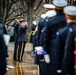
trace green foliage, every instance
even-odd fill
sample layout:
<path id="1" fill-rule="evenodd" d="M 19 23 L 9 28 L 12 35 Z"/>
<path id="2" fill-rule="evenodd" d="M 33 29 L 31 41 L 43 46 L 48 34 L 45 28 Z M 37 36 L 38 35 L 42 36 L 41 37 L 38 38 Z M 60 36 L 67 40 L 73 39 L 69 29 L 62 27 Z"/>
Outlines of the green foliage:
<path id="1" fill-rule="evenodd" d="M 30 33 L 27 33 L 27 39 L 29 43 L 30 41 Z"/>
<path id="2" fill-rule="evenodd" d="M 75 7 L 76 5 L 76 0 L 74 3 Z"/>

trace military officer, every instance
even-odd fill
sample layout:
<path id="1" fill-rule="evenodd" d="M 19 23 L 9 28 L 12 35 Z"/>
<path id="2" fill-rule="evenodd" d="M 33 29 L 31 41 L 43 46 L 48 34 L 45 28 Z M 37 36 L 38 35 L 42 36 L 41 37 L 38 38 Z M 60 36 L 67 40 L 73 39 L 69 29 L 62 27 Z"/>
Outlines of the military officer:
<path id="1" fill-rule="evenodd" d="M 56 57 L 59 57 L 57 58 L 58 60 L 57 59 L 58 63 L 58 69 L 61 69 L 62 73 L 61 71 L 61 75 L 76 75 L 76 9 L 75 11 L 76 7 L 76 6 L 68 6 L 64 8 L 64 12 L 66 17 L 67 25 L 65 28 L 60 31 L 57 32 L 57 36 L 56 51 Z"/>
<path id="2" fill-rule="evenodd" d="M 38 22 L 38 29 L 36 39 L 36 46 L 40 46 L 40 44 L 41 40 L 40 42 L 41 31 L 43 28 L 44 27 L 48 24 L 47 23 L 48 20 L 45 14 L 43 14 L 41 15 L 42 19 Z M 56 7 L 52 4 L 44 4 L 44 7 L 46 12 L 50 10 L 54 10 L 55 8 Z"/>
<path id="3" fill-rule="evenodd" d="M 33 23 L 31 27 L 31 31 L 32 31 L 30 39 L 30 43 L 33 43 L 33 37 L 32 36 L 35 30 L 36 26 L 36 22 L 34 20 Z"/>
<path id="4" fill-rule="evenodd" d="M 41 16 L 43 19 L 39 21 L 38 26 L 37 39 L 37 46 L 42 46 L 41 43 L 42 42 L 41 38 L 42 32 L 41 32 L 43 29 L 47 24 L 48 19 L 46 15 L 47 14 L 42 14 Z M 40 58 L 38 59 L 39 61 L 40 74 L 41 75 L 47 75 L 47 65 L 44 60 L 43 55 L 38 57 Z M 46 12 L 50 10 L 54 10 L 55 8 L 56 7 L 52 4 L 45 4 L 44 7 Z M 44 40 L 44 37 L 43 38 Z M 46 68 L 46 69 L 45 70 L 45 68 Z"/>
<path id="5" fill-rule="evenodd" d="M 46 21 L 48 20 L 46 16 L 44 15 L 45 18 L 39 21 L 38 26 L 37 39 L 37 46 L 39 46 L 40 42 L 40 37 L 42 28 L 47 25 Z M 55 6 L 51 4 L 45 4 L 44 7 L 46 11 L 46 12 L 50 10 L 54 10 L 55 8 Z"/>
<path id="6" fill-rule="evenodd" d="M 37 41 L 36 46 L 40 46 L 42 41 L 41 39 L 40 41 L 41 34 L 41 30 L 47 25 L 48 17 L 47 19 L 46 14 L 44 14 L 40 16 L 44 19 L 41 19 L 38 23 L 38 29 L 37 33 L 36 40 Z M 47 65 L 44 61 L 43 57 L 41 56 L 39 56 L 37 60 L 40 62 L 38 63 L 40 68 L 40 75 L 46 75 L 47 71 L 45 70 L 47 66 Z M 50 10 L 54 10 L 55 8 L 56 7 L 52 4 L 44 4 L 44 6 L 42 7 L 44 7 L 46 12 Z"/>
<path id="7" fill-rule="evenodd" d="M 23 58 L 24 51 L 27 40 L 26 39 L 27 26 L 25 22 L 25 20 L 20 20 L 19 23 L 20 21 L 20 25 L 18 29 L 18 43 L 17 54 L 17 58 L 19 62 L 23 62 L 24 61 Z"/>
<path id="8" fill-rule="evenodd" d="M 47 14 L 45 14 L 48 19 L 50 19 L 56 15 L 56 14 L 55 10 L 50 10 L 45 13 Z M 40 45 L 41 46 L 43 46 L 44 41 L 43 43 L 44 39 L 44 33 L 46 26 L 44 27 L 43 28 L 41 31 L 40 42 L 41 40 Z"/>
<path id="9" fill-rule="evenodd" d="M 3 24 L 0 23 L 0 73 L 1 75 L 5 75 L 6 71 L 6 67 L 7 63 L 6 64 L 7 53 L 7 49 L 4 39 L 3 35 L 4 33 L 4 28 Z"/>
<path id="10" fill-rule="evenodd" d="M 40 39 L 41 33 L 42 28 L 46 26 L 47 24 L 48 19 L 47 18 L 45 14 L 42 14 L 41 17 L 42 18 L 38 23 L 38 28 L 36 38 L 36 46 L 40 46 L 40 41 L 41 43 Z M 44 7 L 46 12 L 50 10 L 54 10 L 55 8 L 56 7 L 52 4 L 44 4 L 44 6 L 42 7 Z M 35 61 L 35 63 L 36 63 L 36 62 Z"/>
<path id="11" fill-rule="evenodd" d="M 36 43 L 35 39 L 36 35 L 36 28 L 37 26 L 36 21 L 33 21 L 33 23 L 31 27 L 32 32 L 30 38 L 30 43 L 32 43 L 33 47 L 32 53 L 33 52 L 34 54 L 35 41 Z"/>
<path id="12" fill-rule="evenodd" d="M 65 0 L 53 0 L 53 4 L 56 6 L 55 10 L 56 12 L 56 16 L 52 17 L 53 18 L 49 19 L 45 30 L 44 39 L 44 43 L 43 46 L 45 51 L 46 49 L 48 56 L 49 54 L 50 60 L 50 61 L 49 65 L 47 69 L 48 71 L 48 75 L 57 75 L 56 68 L 57 70 L 57 65 L 55 53 L 56 49 L 55 51 L 56 36 L 56 32 L 62 28 L 66 26 L 66 20 L 65 16 L 63 12 L 63 8 L 67 5 L 67 1 Z"/>
<path id="13" fill-rule="evenodd" d="M 45 61 L 44 59 L 44 55 L 41 55 L 40 58 L 40 65 L 41 75 L 47 75 L 47 74 L 48 70 L 47 72 L 48 65 Z M 46 16 L 48 19 L 54 17 L 56 14 L 55 10 L 50 10 L 46 12 Z M 43 29 L 41 31 L 40 42 L 41 40 L 40 45 L 41 46 L 43 46 L 44 38 L 44 36 L 45 32 L 44 34 L 46 27 L 47 26 L 43 27 Z"/>
<path id="14" fill-rule="evenodd" d="M 17 51 L 16 53 L 17 49 L 18 43 L 18 30 L 20 23 L 19 25 L 19 21 L 23 19 L 22 16 L 18 16 L 16 17 L 16 21 L 13 25 L 14 29 L 14 39 L 15 43 L 14 48 L 14 52 L 13 59 L 17 61 L 18 60 L 16 54 L 17 56 Z"/>

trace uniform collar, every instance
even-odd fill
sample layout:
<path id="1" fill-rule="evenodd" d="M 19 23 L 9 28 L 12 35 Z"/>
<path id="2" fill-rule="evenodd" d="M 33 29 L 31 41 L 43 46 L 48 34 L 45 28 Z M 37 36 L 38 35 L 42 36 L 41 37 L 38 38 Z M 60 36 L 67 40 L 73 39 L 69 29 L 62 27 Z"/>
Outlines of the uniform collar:
<path id="1" fill-rule="evenodd" d="M 69 27 L 75 24 L 76 24 L 76 22 L 70 22 L 72 23 L 68 23 L 67 26 Z"/>
<path id="2" fill-rule="evenodd" d="M 62 12 L 60 12 L 56 15 L 64 15 L 64 13 Z"/>

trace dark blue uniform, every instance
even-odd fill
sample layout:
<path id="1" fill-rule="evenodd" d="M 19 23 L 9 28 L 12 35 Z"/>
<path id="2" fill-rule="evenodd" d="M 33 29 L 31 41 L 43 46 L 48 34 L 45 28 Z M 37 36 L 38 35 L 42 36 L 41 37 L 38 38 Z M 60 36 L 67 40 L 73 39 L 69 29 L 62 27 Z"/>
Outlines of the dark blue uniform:
<path id="1" fill-rule="evenodd" d="M 20 60 L 20 63 L 23 59 L 22 60 L 24 52 L 25 44 L 27 42 L 26 37 L 27 26 L 25 25 L 24 27 L 20 26 L 19 25 L 18 34 L 18 43 L 17 54 L 17 58 L 19 62 Z"/>
<path id="2" fill-rule="evenodd" d="M 35 32 L 36 25 L 33 24 L 31 27 L 32 32 L 30 38 L 30 43 L 32 43 L 33 45 L 34 40 L 33 36 L 34 30 Z"/>
<path id="3" fill-rule="evenodd" d="M 57 33 L 57 37 L 56 50 L 56 55 L 57 59 L 58 69 L 61 69 L 62 71 L 61 75 L 68 75 L 66 74 L 71 75 L 75 75 L 74 72 L 74 39 L 76 36 L 76 27 L 72 27 L 75 25 L 76 25 L 76 23 L 74 22 L 70 22 L 72 23 L 68 23 L 66 27 L 59 32 Z"/>
<path id="4" fill-rule="evenodd" d="M 56 65 L 56 61 L 55 56 L 56 58 L 55 54 L 55 50 L 56 38 L 56 32 L 60 29 L 61 29 L 66 26 L 66 22 L 65 15 L 61 12 L 58 13 L 58 14 L 50 19 L 49 20 L 46 27 L 45 31 L 44 40 L 44 45 L 43 43 L 44 51 L 45 49 L 50 56 L 50 61 L 51 61 L 49 65 L 47 71 L 48 69 L 48 75 L 57 75 L 56 71 L 57 67 Z"/>
<path id="5" fill-rule="evenodd" d="M 32 32 L 30 38 L 30 43 L 34 44 L 33 45 L 33 50 L 31 51 L 34 51 L 34 48 L 36 44 L 36 32 L 35 31 L 36 29 L 37 26 L 33 24 L 31 27 Z M 35 33 L 34 35 L 34 31 Z"/>
<path id="6" fill-rule="evenodd" d="M 1 75 L 5 75 L 6 71 L 6 64 L 7 66 L 6 62 L 7 52 L 7 48 L 5 44 L 3 36 L 4 32 L 4 25 L 2 24 L 0 24 L 0 73 Z"/>
<path id="7" fill-rule="evenodd" d="M 41 40 L 40 42 L 41 31 L 43 28 L 44 27 L 47 25 L 47 21 L 46 23 L 47 18 L 43 18 L 45 19 L 40 20 L 38 24 L 38 30 L 36 38 L 37 42 L 37 44 L 35 45 L 40 46 L 40 44 Z"/>
<path id="8" fill-rule="evenodd" d="M 15 43 L 14 48 L 14 52 L 13 59 L 16 60 L 17 60 L 17 56 L 15 55 L 17 55 L 17 51 L 18 41 L 18 32 L 19 24 L 20 23 L 16 22 L 13 24 L 14 30 L 14 39 Z"/>
<path id="9" fill-rule="evenodd" d="M 38 24 L 38 30 L 36 38 L 37 43 L 36 41 L 36 46 L 42 46 L 42 40 L 41 39 L 42 35 L 42 31 L 43 29 L 47 24 L 48 19 L 47 18 L 43 18 L 45 19 L 40 20 Z M 46 73 L 47 65 L 45 62 L 46 61 L 39 61 L 45 58 L 43 58 L 43 55 L 36 55 L 35 58 L 36 56 L 36 60 L 38 60 L 39 64 L 38 62 L 40 70 L 40 75 L 46 75 L 47 71 Z M 44 40 L 44 37 L 43 38 Z"/>

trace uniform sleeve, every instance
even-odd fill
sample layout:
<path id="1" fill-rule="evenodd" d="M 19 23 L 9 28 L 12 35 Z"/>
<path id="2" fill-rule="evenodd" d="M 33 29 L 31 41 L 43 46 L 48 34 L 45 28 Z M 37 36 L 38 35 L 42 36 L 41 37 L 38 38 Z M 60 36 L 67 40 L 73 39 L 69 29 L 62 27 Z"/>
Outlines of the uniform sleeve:
<path id="1" fill-rule="evenodd" d="M 62 62 L 64 51 L 64 44 L 65 46 L 63 38 L 61 34 L 58 34 L 57 36 L 56 43 L 56 47 L 55 45 L 56 49 L 56 53 L 54 54 L 56 54 L 56 58 L 58 69 L 61 69 Z"/>
<path id="2" fill-rule="evenodd" d="M 40 42 L 40 38 L 42 27 L 39 21 L 38 26 L 38 30 L 36 40 L 37 41 L 36 44 L 37 46 L 41 45 L 39 44 Z"/>
<path id="3" fill-rule="evenodd" d="M 50 37 L 51 33 L 50 32 L 50 28 L 48 24 L 45 28 L 44 35 L 44 41 L 43 46 L 44 50 L 46 50 L 49 55 L 49 49 Z"/>
<path id="4" fill-rule="evenodd" d="M 5 26 L 4 25 L 3 32 L 4 34 L 8 34 L 7 33 Z"/>
<path id="5" fill-rule="evenodd" d="M 23 30 L 27 29 L 27 28 L 26 24 L 25 26 L 22 27 L 21 25 L 21 30 L 25 31 Z"/>
<path id="6" fill-rule="evenodd" d="M 4 61 L 6 59 L 7 55 L 7 50 L 4 40 L 3 36 L 0 34 L 0 62 Z"/>
<path id="7" fill-rule="evenodd" d="M 34 31 L 36 27 L 36 25 L 32 25 L 31 28 L 32 31 Z"/>

